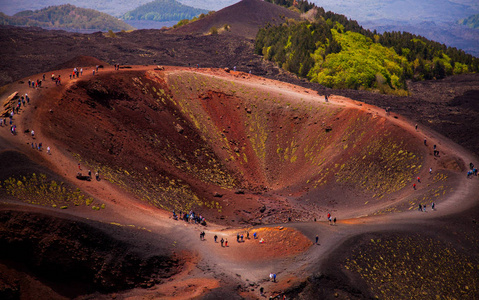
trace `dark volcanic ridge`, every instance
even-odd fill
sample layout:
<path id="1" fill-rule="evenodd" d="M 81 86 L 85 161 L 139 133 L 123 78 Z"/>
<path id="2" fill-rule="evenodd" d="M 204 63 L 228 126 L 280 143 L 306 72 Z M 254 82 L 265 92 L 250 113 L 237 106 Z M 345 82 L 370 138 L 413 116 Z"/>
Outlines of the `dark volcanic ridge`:
<path id="1" fill-rule="evenodd" d="M 100 223 L 70 216 L 66 218 L 58 213 L 33 212 L 37 209 L 19 207 L 14 210 L 0 210 L 0 229 L 2 233 L 0 240 L 1 268 L 11 268 L 21 270 L 30 269 L 35 276 L 42 279 L 38 286 L 53 284 L 56 293 L 69 298 L 95 292 L 115 292 L 142 286 L 147 287 L 164 281 L 179 271 L 184 262 L 169 249 L 165 238 L 160 238 L 140 229 L 133 230 L 114 225 Z M 25 281 L 9 280 L 9 271 L 2 274 L 0 281 L 11 283 L 0 288 L 0 295 L 11 295 L 13 300 L 31 289 Z M 37 295 L 38 299 L 46 299 L 53 296 L 45 292 Z M 150 241 L 156 241 L 154 247 Z"/>

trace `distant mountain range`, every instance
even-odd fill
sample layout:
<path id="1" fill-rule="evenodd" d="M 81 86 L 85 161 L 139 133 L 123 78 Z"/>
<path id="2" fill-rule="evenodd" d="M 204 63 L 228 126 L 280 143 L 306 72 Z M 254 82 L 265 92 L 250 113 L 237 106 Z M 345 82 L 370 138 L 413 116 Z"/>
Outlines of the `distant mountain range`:
<path id="1" fill-rule="evenodd" d="M 65 5 L 53 6 L 38 10 L 33 11 L 29 10 L 20 12 L 12 16 L 8 16 L 0 12 L 0 24 L 4 25 L 27 26 L 36 26 L 51 29 L 61 29 L 83 31 L 81 30 L 92 31 L 106 31 L 110 30 L 114 31 L 129 30 L 133 30 L 133 27 L 118 19 L 107 14 L 91 9 L 80 8 L 66 3 Z"/>
<path id="2" fill-rule="evenodd" d="M 462 19 L 457 22 L 461 25 L 462 25 L 475 29 L 479 29 L 479 14 L 476 14 L 464 19 Z"/>

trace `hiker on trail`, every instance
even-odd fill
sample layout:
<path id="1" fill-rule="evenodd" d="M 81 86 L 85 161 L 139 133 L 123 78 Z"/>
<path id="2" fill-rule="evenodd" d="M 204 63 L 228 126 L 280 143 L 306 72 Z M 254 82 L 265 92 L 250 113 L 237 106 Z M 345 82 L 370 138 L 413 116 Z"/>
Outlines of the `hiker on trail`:
<path id="1" fill-rule="evenodd" d="M 413 189 L 416 190 L 416 184 L 414 183 L 413 185 Z"/>
<path id="2" fill-rule="evenodd" d="M 427 146 L 427 140 L 428 139 L 424 138 L 424 145 Z"/>
<path id="3" fill-rule="evenodd" d="M 82 75 L 83 71 L 82 67 L 80 70 L 80 75 Z"/>
<path id="4" fill-rule="evenodd" d="M 239 243 L 240 236 L 238 232 L 237 235 L 237 242 Z"/>
<path id="5" fill-rule="evenodd" d="M 269 273 L 271 274 L 269 275 L 271 282 L 273 279 L 273 273 Z"/>
<path id="6" fill-rule="evenodd" d="M 419 204 L 418 211 L 422 211 L 422 206 L 423 205 Z"/>
<path id="7" fill-rule="evenodd" d="M 432 168 L 429 169 L 429 174 L 432 174 Z"/>
<path id="8" fill-rule="evenodd" d="M 95 173 L 96 179 L 98 182 L 100 179 L 99 171 L 98 171 Z"/>
<path id="9" fill-rule="evenodd" d="M 426 203 L 423 207 L 423 212 L 426 212 Z"/>
<path id="10" fill-rule="evenodd" d="M 418 124 L 415 124 L 415 129 L 417 132 L 418 128 Z"/>
<path id="11" fill-rule="evenodd" d="M 31 133 L 32 138 L 34 138 L 34 130 L 32 130 Z"/>
<path id="12" fill-rule="evenodd" d="M 93 77 L 95 74 L 95 70 L 93 70 Z"/>
<path id="13" fill-rule="evenodd" d="M 315 243 L 316 244 L 318 244 L 319 238 L 318 234 L 317 236 L 316 234 Z"/>
<path id="14" fill-rule="evenodd" d="M 82 164 L 78 163 L 78 168 L 81 172 L 82 168 L 81 170 L 81 165 Z"/>
<path id="15" fill-rule="evenodd" d="M 88 170 L 88 175 L 91 180 L 91 170 Z"/>
<path id="16" fill-rule="evenodd" d="M 256 239 L 257 238 L 257 234 L 255 231 L 253 234 L 253 238 Z"/>
<path id="17" fill-rule="evenodd" d="M 435 208 L 435 203 L 433 202 L 431 206 L 431 207 L 434 212 Z"/>
<path id="18" fill-rule="evenodd" d="M 225 239 L 225 247 L 228 247 L 228 241 L 229 240 Z"/>
<path id="19" fill-rule="evenodd" d="M 242 233 L 240 237 L 241 238 L 241 242 L 244 242 L 244 237 Z"/>
<path id="20" fill-rule="evenodd" d="M 29 78 L 28 82 L 28 86 L 31 87 L 31 80 Z"/>
<path id="21" fill-rule="evenodd" d="M 474 167 L 474 165 L 471 161 L 470 163 L 470 169 L 472 170 Z"/>
<path id="22" fill-rule="evenodd" d="M 216 234 L 214 237 L 214 242 L 217 243 L 217 239 L 218 237 Z"/>
<path id="23" fill-rule="evenodd" d="M 334 225 L 336 225 L 336 218 L 335 216 L 333 223 L 334 221 Z"/>
<path id="24" fill-rule="evenodd" d="M 224 241 L 223 237 L 220 241 L 221 245 L 221 247 L 223 247 Z"/>
<path id="25" fill-rule="evenodd" d="M 42 143 L 40 142 L 38 146 L 38 150 L 41 151 L 42 149 Z"/>
<path id="26" fill-rule="evenodd" d="M 420 183 L 421 181 L 420 182 L 420 177 L 417 177 L 417 182 Z"/>
<path id="27" fill-rule="evenodd" d="M 273 282 L 276 282 L 276 273 L 274 273 L 273 276 Z"/>

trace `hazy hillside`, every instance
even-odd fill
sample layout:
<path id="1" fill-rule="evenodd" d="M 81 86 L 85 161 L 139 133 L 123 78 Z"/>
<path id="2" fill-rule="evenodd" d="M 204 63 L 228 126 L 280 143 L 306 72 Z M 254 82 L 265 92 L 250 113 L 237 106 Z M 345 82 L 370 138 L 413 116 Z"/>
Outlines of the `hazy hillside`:
<path id="1" fill-rule="evenodd" d="M 457 0 L 453 1 L 445 0 L 425 0 L 421 1 L 411 0 L 384 1 L 380 0 L 370 0 L 362 1 L 360 6 L 356 0 L 312 0 L 313 3 L 327 10 L 342 14 L 360 22 L 364 21 L 381 20 L 390 20 L 408 22 L 421 22 L 425 21 L 442 22 L 454 22 L 459 19 L 469 16 L 472 13 L 478 12 L 479 8 L 474 2 L 465 0 Z"/>
<path id="2" fill-rule="evenodd" d="M 137 0 L 133 1 L 127 0 L 77 0 L 73 1 L 63 0 L 39 0 L 35 1 L 21 0 L 10 1 L 2 0 L 0 2 L 0 11 L 8 15 L 12 15 L 25 10 L 36 10 L 51 6 L 62 5 L 71 2 L 78 7 L 94 9 L 114 16 L 120 17 L 125 13 L 136 8 L 137 7 L 146 3 L 151 2 L 151 0 Z"/>
<path id="3" fill-rule="evenodd" d="M 174 0 L 157 0 L 152 2 L 145 4 L 133 10 L 126 13 L 122 18 L 125 20 L 137 20 L 160 21 L 178 21 L 184 19 L 190 19 L 203 13 L 207 13 L 209 11 L 202 9 L 195 8 L 188 6 L 184 5 Z"/>
<path id="4" fill-rule="evenodd" d="M 459 20 L 459 24 L 467 26 L 475 29 L 479 28 L 479 14 L 477 14 L 468 17 L 464 19 Z"/>
<path id="5" fill-rule="evenodd" d="M 87 9 L 81 8 L 68 4 L 65 5 L 55 6 L 33 11 L 29 10 L 18 13 L 11 17 L 4 14 L 0 14 L 0 24 L 4 25 L 27 26 L 36 26 L 46 28 L 84 30 L 93 30 L 106 31 L 110 30 L 117 31 L 134 29 L 134 28 L 120 20 L 107 14 L 96 11 L 92 9 Z"/>

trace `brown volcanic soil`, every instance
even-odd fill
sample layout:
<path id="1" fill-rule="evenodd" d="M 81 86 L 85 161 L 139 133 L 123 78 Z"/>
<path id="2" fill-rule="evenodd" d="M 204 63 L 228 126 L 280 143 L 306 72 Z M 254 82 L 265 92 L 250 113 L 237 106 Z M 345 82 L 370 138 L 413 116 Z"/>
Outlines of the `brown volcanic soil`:
<path id="1" fill-rule="evenodd" d="M 151 297 L 161 298 L 174 297 L 194 298 L 204 294 L 213 299 L 235 294 L 248 298 L 259 298 L 259 287 L 265 287 L 268 297 L 286 291 L 288 295 L 312 298 L 320 291 L 324 298 L 343 297 L 368 298 L 377 292 L 375 284 L 344 270 L 344 260 L 351 257 L 330 255 L 336 253 L 354 253 L 361 243 L 345 241 L 359 234 L 382 231 L 381 238 L 394 240 L 400 233 L 409 236 L 420 228 L 425 239 L 440 240 L 445 250 L 454 251 L 450 244 L 463 246 L 456 258 L 474 264 L 477 260 L 476 227 L 471 219 L 477 213 L 476 200 L 477 178 L 463 180 L 465 162 L 473 160 L 470 155 L 448 141 L 426 131 L 415 132 L 412 125 L 398 115 L 386 116 L 382 110 L 337 96 L 330 97 L 330 104 L 310 90 L 237 72 L 172 68 L 157 72 L 153 67 L 135 67 L 118 71 L 108 67 L 95 77 L 88 72 L 79 80 L 66 79 L 70 70 L 60 71 L 64 81 L 61 88 L 47 81 L 42 89 L 27 89 L 26 84 L 6 86 L 4 95 L 28 92 L 33 101 L 14 118 L 20 134 L 12 137 L 4 127 L 0 133 L 5 157 L 16 157 L 17 163 L 10 164 L 1 175 L 5 179 L 16 166 L 22 166 L 17 173 L 26 175 L 40 168 L 106 203 L 106 208 L 98 211 L 82 206 L 59 210 L 27 205 L 13 206 L 14 197 L 2 193 L 2 207 L 6 214 L 2 239 L 10 258 L 2 267 L 3 295 L 32 292 L 32 285 L 45 292 L 41 298 L 59 297 L 67 294 L 51 282 L 60 282 L 57 275 L 46 281 L 38 260 L 51 259 L 48 250 L 87 248 L 78 255 L 87 262 L 79 264 L 82 272 L 104 278 L 96 263 L 117 275 L 97 285 L 95 281 L 79 287 L 72 296 L 87 293 L 92 290 L 119 290 L 154 284 L 156 279 L 178 273 L 167 282 L 147 289 L 133 289 L 112 296 L 124 298 Z M 197 199 L 214 205 L 192 206 L 196 211 L 207 217 L 208 227 L 172 220 L 157 207 L 182 204 L 173 199 Z M 290 223 L 286 229 L 225 228 L 211 223 L 231 225 L 241 222 L 264 223 L 287 221 L 288 216 L 293 220 L 311 221 L 316 216 L 321 222 Z M 82 167 L 101 168 L 101 182 L 87 182 L 75 180 L 76 164 L 81 159 Z M 37 138 L 53 148 L 51 157 L 30 148 L 31 136 L 21 133 L 28 128 L 35 129 Z M 16 242 L 32 243 L 32 263 L 19 265 L 24 259 L 13 254 Z M 385 212 L 413 210 L 420 203 L 427 203 L 429 210 L 431 201 L 438 203 L 439 211 L 427 213 L 411 212 L 389 214 Z M 130 258 L 137 262 L 131 267 L 135 273 L 143 267 L 147 268 L 138 279 L 129 281 L 121 267 L 129 264 Z M 109 252 L 115 255 L 117 264 L 88 259 L 88 253 Z M 243 243 L 235 243 L 236 233 L 257 232 L 266 244 L 250 239 Z M 157 254 L 170 262 L 170 268 L 147 269 L 155 264 L 147 260 Z M 441 156 L 434 158 L 421 141 L 425 135 L 430 143 L 440 144 Z M 62 225 L 68 233 L 46 234 L 45 222 Z M 67 251 L 55 254 L 67 265 L 76 265 L 75 256 Z M 109 245 L 84 242 L 102 236 L 122 251 L 109 251 Z M 340 218 L 337 226 L 329 226 L 323 219 L 327 210 Z M 212 238 L 214 234 L 229 240 L 229 247 L 221 248 Z M 416 192 L 409 187 L 417 174 L 423 179 Z M 267 281 L 269 272 L 278 272 L 279 282 L 275 284 Z M 10 224 L 23 224 L 25 218 L 44 221 L 30 223 L 17 229 Z M 375 253 L 368 253 L 362 262 L 374 264 Z M 472 280 L 477 271 L 471 269 L 463 275 L 465 280 Z M 342 220 L 347 217 L 372 214 L 379 216 Z M 206 241 L 198 241 L 198 233 L 206 230 Z M 320 245 L 309 246 L 316 235 L 320 237 Z M 28 281 L 17 281 L 25 271 L 29 274 Z M 73 274 L 59 272 L 73 281 L 78 280 Z M 448 284 L 448 274 L 435 280 Z M 53 236 L 59 246 L 47 247 Z M 456 222 L 458 215 L 446 216 L 461 211 L 461 222 Z M 428 166 L 433 166 L 434 176 L 428 176 Z M 172 248 L 185 249 L 191 253 L 175 252 Z M 436 228 L 444 228 L 444 233 L 437 236 Z M 407 290 L 410 284 L 403 281 L 400 285 Z M 411 249 L 421 248 L 423 244 L 413 244 Z M 107 298 L 111 296 L 96 294 L 95 298 Z M 470 290 L 468 295 L 477 295 L 477 290 Z M 411 254 L 410 259 L 420 259 L 416 254 Z M 430 287 L 428 292 L 442 293 Z M 31 161 L 40 165 L 30 168 Z M 307 276 L 324 272 L 323 276 Z M 214 197 L 216 191 L 224 196 Z M 19 151 L 27 156 L 16 156 Z"/>
<path id="2" fill-rule="evenodd" d="M 258 0 L 244 0 L 222 9 L 215 13 L 195 22 L 190 23 L 184 26 L 171 30 L 172 33 L 187 34 L 209 34 L 212 27 L 216 27 L 219 31 L 226 25 L 230 26 L 229 30 L 220 32 L 223 34 L 232 35 L 255 39 L 259 27 L 263 27 L 268 23 L 274 25 L 281 24 L 287 19 L 299 19 L 299 14 L 283 7 L 270 3 Z"/>

